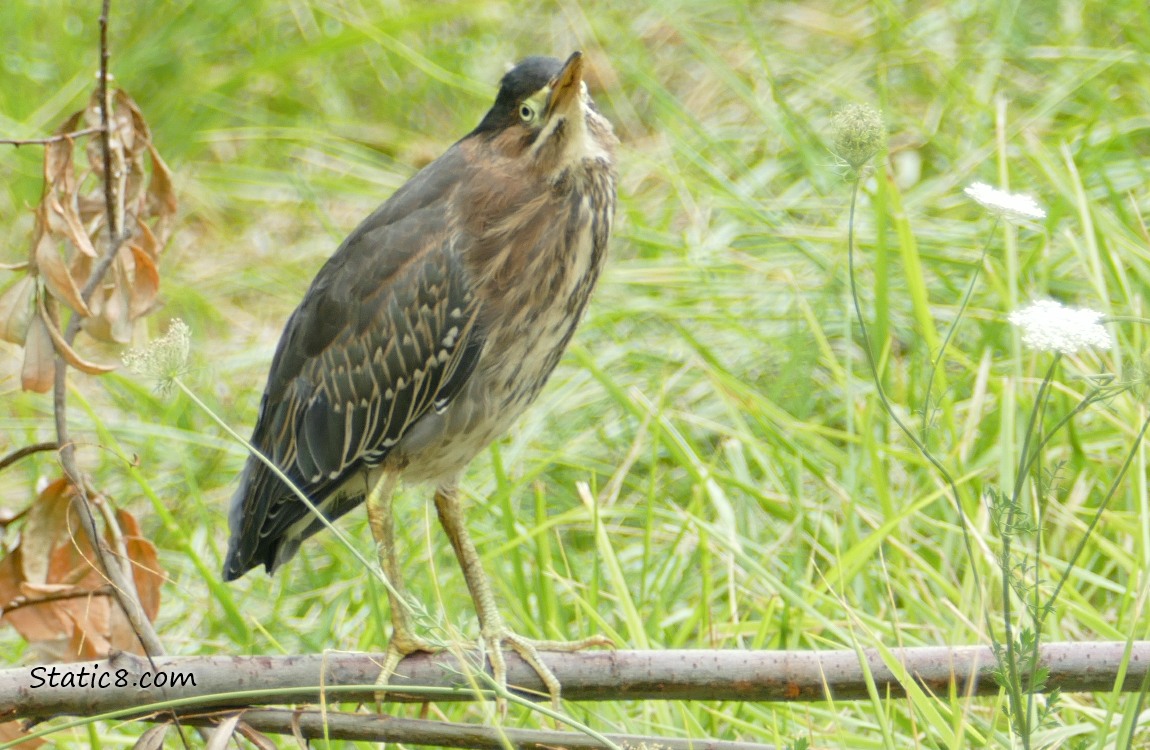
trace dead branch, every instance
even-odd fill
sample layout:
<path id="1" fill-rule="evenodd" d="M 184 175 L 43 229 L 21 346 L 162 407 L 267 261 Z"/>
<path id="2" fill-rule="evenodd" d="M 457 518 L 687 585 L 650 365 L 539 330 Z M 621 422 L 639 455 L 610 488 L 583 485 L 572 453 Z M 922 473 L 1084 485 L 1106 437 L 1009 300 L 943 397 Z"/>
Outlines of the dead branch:
<path id="1" fill-rule="evenodd" d="M 102 127 L 91 127 L 67 133 L 61 133 L 50 137 L 30 139 L 8 139 L 0 138 L 0 145 L 11 145 L 17 148 L 27 145 L 46 145 L 67 140 L 73 140 L 80 137 L 97 133 L 102 131 Z"/>
<path id="2" fill-rule="evenodd" d="M 86 483 L 76 463 L 74 445 L 70 439 L 67 420 L 67 363 L 61 350 L 57 347 L 54 381 L 54 406 L 60 463 L 64 473 L 77 492 L 81 528 L 94 549 L 115 597 L 149 658 L 165 653 L 159 638 L 146 615 L 130 573 L 114 554 L 100 533 L 96 523 Z M 104 189 L 106 220 L 109 239 L 106 251 L 94 266 L 81 294 L 83 301 L 88 303 L 111 265 L 126 238 L 118 222 L 112 176 L 110 113 L 111 102 L 107 90 L 109 53 L 107 37 L 111 0 L 103 0 L 100 20 L 100 66 L 99 71 L 100 127 L 95 129 L 99 132 L 104 164 Z M 80 330 L 82 317 L 78 312 L 73 314 L 64 333 L 65 345 L 71 346 Z"/>
<path id="3" fill-rule="evenodd" d="M 312 710 L 299 712 L 286 709 L 256 709 L 243 711 L 240 720 L 257 732 L 288 735 L 297 733 L 305 739 L 323 739 L 383 742 L 494 750 L 509 746 L 524 750 L 542 750 L 546 748 L 564 748 L 568 750 L 597 750 L 606 746 L 594 738 L 578 732 L 501 728 L 458 723 L 404 718 L 372 713 L 352 713 Z M 634 748 L 643 745 L 670 750 L 772 750 L 774 746 L 756 743 L 622 734 L 604 734 L 608 739 L 621 747 Z M 223 717 L 187 716 L 181 718 L 185 725 L 212 726 Z"/>
<path id="4" fill-rule="evenodd" d="M 98 589 L 91 589 L 76 591 L 65 591 L 57 593 L 45 594 L 34 598 L 20 597 L 6 603 L 0 603 L 0 615 L 28 607 L 32 607 L 52 602 L 63 601 L 74 599 L 89 599 L 96 596 L 112 596 L 111 587 L 105 586 Z"/>
<path id="5" fill-rule="evenodd" d="M 57 450 L 58 446 L 56 442 L 42 442 L 19 448 L 0 458 L 0 471 L 4 470 L 15 463 L 27 457 L 39 452 L 53 451 Z"/>
<path id="6" fill-rule="evenodd" d="M 292 656 L 156 657 L 154 671 L 145 659 L 121 652 L 106 661 L 0 670 L 0 720 L 85 715 L 139 708 L 166 699 L 197 699 L 196 710 L 259 704 L 317 703 L 323 693 L 326 701 L 374 702 L 382 655 L 338 653 Z M 823 701 L 867 699 L 867 683 L 856 651 L 801 651 L 678 650 L 674 651 L 615 651 L 569 654 L 548 652 L 542 655 L 563 685 L 563 697 L 572 701 L 641 700 Z M 898 697 L 917 686 L 930 694 L 997 695 L 999 688 L 991 675 L 995 660 L 988 646 L 893 648 L 890 652 L 909 677 L 900 681 L 874 649 L 863 652 L 880 695 Z M 1112 690 L 1123 668 L 1122 691 L 1135 691 L 1150 671 L 1150 641 L 1136 641 L 1124 661 L 1125 642 L 1053 643 L 1041 647 L 1040 662 L 1051 670 L 1044 689 L 1077 692 Z M 413 655 L 402 661 L 388 689 L 388 701 L 467 701 L 475 698 L 464 668 L 450 653 Z M 509 682 L 529 697 L 546 698 L 536 672 L 512 654 L 508 654 Z M 413 686 L 437 687 L 445 693 L 432 697 L 399 692 Z M 218 695 L 249 690 L 247 695 L 222 700 Z M 174 684 L 174 676 L 183 675 L 188 684 Z M 163 679 L 163 689 L 147 686 Z M 273 690 L 290 691 L 290 695 L 272 694 Z"/>

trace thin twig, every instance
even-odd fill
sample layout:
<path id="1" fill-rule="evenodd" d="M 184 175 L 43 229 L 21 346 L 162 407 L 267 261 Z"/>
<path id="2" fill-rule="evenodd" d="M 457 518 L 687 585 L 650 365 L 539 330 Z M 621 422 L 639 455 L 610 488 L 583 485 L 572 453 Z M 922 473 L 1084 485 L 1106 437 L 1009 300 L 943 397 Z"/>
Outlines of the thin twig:
<path id="1" fill-rule="evenodd" d="M 582 733 L 481 726 L 459 723 L 406 718 L 366 713 L 295 711 L 284 709 L 257 709 L 243 711 L 240 721 L 259 732 L 290 735 L 297 731 L 305 739 L 323 739 L 397 743 L 492 750 L 509 746 L 519 749 L 565 748 L 569 750 L 597 750 L 607 745 Z M 667 750 L 773 750 L 776 746 L 757 743 L 623 734 L 606 734 L 607 738 L 619 746 L 635 748 L 642 744 Z M 183 716 L 184 724 L 212 726 L 220 720 L 220 716 Z"/>
<path id="2" fill-rule="evenodd" d="M 0 617 L 22 608 L 35 606 L 52 602 L 97 596 L 112 596 L 112 591 L 110 586 L 102 586 L 95 589 L 50 593 L 34 598 L 20 597 L 7 603 L 0 604 Z"/>
<path id="3" fill-rule="evenodd" d="M 65 475 L 76 490 L 79 509 L 78 517 L 80 525 L 91 544 L 116 599 L 149 658 L 166 653 L 144 611 L 130 574 L 112 554 L 99 530 L 93 512 L 85 481 L 76 463 L 74 443 L 70 439 L 67 420 L 67 364 L 62 354 L 57 352 L 54 378 L 54 406 L 60 463 Z M 99 79 L 101 128 L 100 132 L 104 163 L 104 190 L 108 243 L 106 252 L 94 266 L 81 292 L 84 301 L 88 303 L 126 239 L 120 233 L 114 208 L 111 168 L 110 117 L 107 94 L 108 60 L 107 31 L 111 0 L 103 0 L 100 22 L 100 70 Z M 81 315 L 73 313 L 64 334 L 65 341 L 70 345 L 80 331 Z"/>
<path id="4" fill-rule="evenodd" d="M 54 442 L 42 442 L 20 448 L 13 451 L 0 459 L 0 470 L 1 472 L 22 459 L 40 452 L 55 451 L 58 447 L 58 443 Z"/>
<path id="5" fill-rule="evenodd" d="M 80 137 L 105 131 L 103 126 L 95 126 L 79 130 L 42 138 L 30 139 L 4 139 L 0 138 L 0 145 L 11 145 L 17 148 L 27 145 L 47 145 L 69 139 L 73 140 Z"/>
<path id="6" fill-rule="evenodd" d="M 111 247 L 118 244 L 120 230 L 115 209 L 115 198 L 112 183 L 110 106 L 111 102 L 108 95 L 108 65 L 110 54 L 107 39 L 110 11 L 110 0 L 103 0 L 101 16 L 99 20 L 100 32 L 100 62 L 99 75 L 100 119 L 101 123 L 100 138 L 104 171 L 104 190 L 106 218 Z"/>

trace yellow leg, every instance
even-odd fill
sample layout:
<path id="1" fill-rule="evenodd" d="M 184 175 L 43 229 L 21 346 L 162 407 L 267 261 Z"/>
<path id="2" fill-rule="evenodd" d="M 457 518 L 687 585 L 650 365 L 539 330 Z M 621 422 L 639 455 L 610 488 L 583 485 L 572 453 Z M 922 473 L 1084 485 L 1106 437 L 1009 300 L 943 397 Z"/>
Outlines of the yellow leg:
<path id="1" fill-rule="evenodd" d="M 414 634 L 411 625 L 411 614 L 395 548 L 394 537 L 394 520 L 392 507 L 396 476 L 385 471 L 373 485 L 366 500 L 370 528 L 377 545 L 381 566 L 389 583 L 387 592 L 392 619 L 393 633 L 389 642 L 383 667 L 377 680 L 377 685 L 387 685 L 400 661 L 409 654 L 420 651 L 435 652 L 441 649 Z M 385 694 L 381 692 L 378 697 L 381 701 Z"/>
<path id="2" fill-rule="evenodd" d="M 497 684 L 505 688 L 507 684 L 507 672 L 503 649 L 504 645 L 516 652 L 535 670 L 550 693 L 553 705 L 558 709 L 561 686 L 554 674 L 541 660 L 539 651 L 560 651 L 569 652 L 597 646 L 615 646 L 607 636 L 598 635 L 578 641 L 545 641 L 528 639 L 513 632 L 506 626 L 496 604 L 494 595 L 476 549 L 465 527 L 463 512 L 454 488 L 441 487 L 436 491 L 435 502 L 440 521 L 455 551 L 476 609 L 480 625 L 481 638 L 491 663 L 493 676 Z M 506 714 L 506 700 L 499 697 L 497 704 L 501 714 Z"/>

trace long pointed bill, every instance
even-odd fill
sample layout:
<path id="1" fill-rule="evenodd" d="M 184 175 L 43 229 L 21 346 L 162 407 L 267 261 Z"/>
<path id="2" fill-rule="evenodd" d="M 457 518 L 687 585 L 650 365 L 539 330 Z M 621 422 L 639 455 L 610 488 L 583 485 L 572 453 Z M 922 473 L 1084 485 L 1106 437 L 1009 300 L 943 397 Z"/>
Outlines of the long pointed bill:
<path id="1" fill-rule="evenodd" d="M 571 115 L 578 105 L 583 84 L 582 78 L 583 70 L 583 54 L 579 51 L 575 51 L 568 59 L 561 70 L 552 82 L 550 94 L 548 98 L 545 110 L 545 119 L 549 121 L 553 115 Z"/>

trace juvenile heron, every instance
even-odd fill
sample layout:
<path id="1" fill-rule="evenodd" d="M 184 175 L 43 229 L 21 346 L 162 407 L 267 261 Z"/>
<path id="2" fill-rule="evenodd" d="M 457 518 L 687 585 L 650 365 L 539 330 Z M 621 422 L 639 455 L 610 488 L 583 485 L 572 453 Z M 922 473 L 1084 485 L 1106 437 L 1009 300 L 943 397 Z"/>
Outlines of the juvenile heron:
<path id="1" fill-rule="evenodd" d="M 458 479 L 469 462 L 513 423 L 539 393 L 575 331 L 604 263 L 616 203 L 615 136 L 609 122 L 597 110 L 583 81 L 584 59 L 578 51 L 566 59 L 528 57 L 503 76 L 497 98 L 478 126 L 400 188 L 348 236 L 322 268 L 289 320 L 274 355 L 251 441 L 332 521 L 365 501 L 383 569 L 396 590 L 388 593 L 394 629 L 382 678 L 387 679 L 405 654 L 437 648 L 412 632 L 394 541 L 391 499 L 397 480 L 433 484 L 438 517 L 458 559 L 478 615 L 482 639 L 496 681 L 506 685 L 505 646 L 519 653 L 538 673 L 555 698 L 560 684 L 539 658 L 538 650 L 570 650 L 611 643 L 601 635 L 575 642 L 532 641 L 510 631 L 501 616 L 474 545 L 467 532 L 457 490 Z M 249 456 L 230 508 L 231 537 L 223 574 L 230 581 L 262 563 L 270 574 L 296 553 L 302 541 L 324 526 L 259 459 Z"/>

